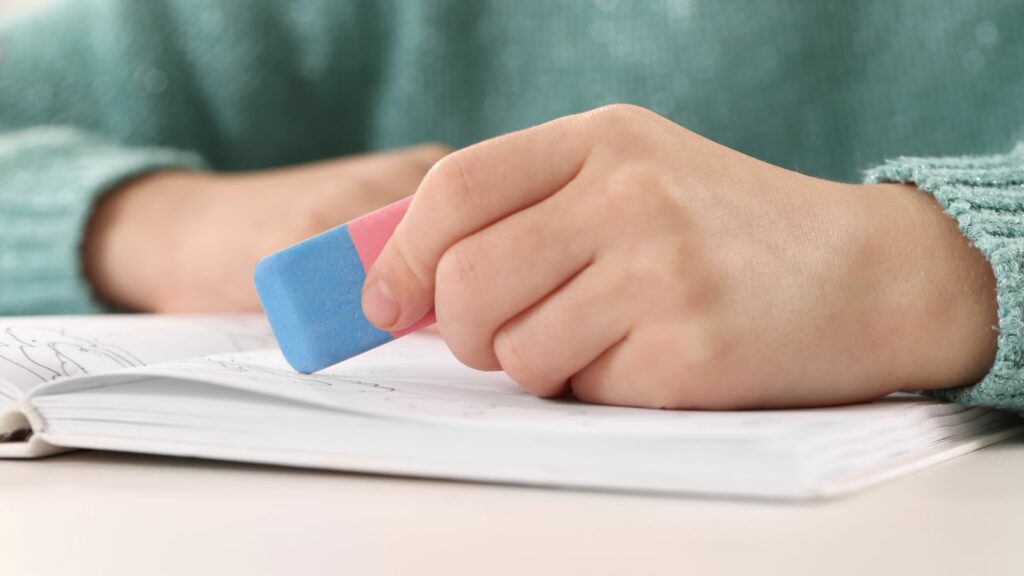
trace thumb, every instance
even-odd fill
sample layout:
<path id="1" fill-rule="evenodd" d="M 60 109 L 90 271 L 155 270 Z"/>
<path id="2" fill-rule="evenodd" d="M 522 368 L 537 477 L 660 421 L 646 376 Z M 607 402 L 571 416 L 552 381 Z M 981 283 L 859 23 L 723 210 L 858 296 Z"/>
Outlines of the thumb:
<path id="1" fill-rule="evenodd" d="M 369 268 L 362 292 L 362 305 L 364 314 L 371 324 L 383 330 L 394 332 L 411 326 L 432 313 L 434 299 L 434 272 L 420 272 L 414 268 L 409 258 L 409 252 L 403 248 L 404 239 L 408 236 L 402 229 L 401 222 L 414 197 L 408 197 L 349 223 L 349 233 L 364 266 Z"/>
<path id="2" fill-rule="evenodd" d="M 437 162 L 427 174 L 413 196 L 351 223 L 350 230 L 365 269 L 369 267 L 362 297 L 365 318 L 380 329 L 393 332 L 413 328 L 433 310 L 436 271 L 443 255 L 459 241 L 550 196 L 562 188 L 580 172 L 593 144 L 593 122 L 585 123 L 570 117 L 485 141 L 452 153 Z M 355 237 L 364 234 L 375 239 L 371 259 L 364 258 Z"/>

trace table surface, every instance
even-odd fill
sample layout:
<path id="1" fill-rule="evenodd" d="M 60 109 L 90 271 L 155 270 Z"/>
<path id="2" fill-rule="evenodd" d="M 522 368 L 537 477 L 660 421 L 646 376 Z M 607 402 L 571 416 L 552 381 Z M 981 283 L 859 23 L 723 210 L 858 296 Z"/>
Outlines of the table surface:
<path id="1" fill-rule="evenodd" d="M 122 574 L 549 574 L 852 574 L 1018 574 L 1024 554 L 1018 523 L 1024 521 L 1024 439 L 1017 438 L 842 499 L 805 505 L 710 500 L 502 486 L 345 474 L 156 457 L 80 452 L 37 461 L 0 461 L 0 573 L 7 575 Z"/>

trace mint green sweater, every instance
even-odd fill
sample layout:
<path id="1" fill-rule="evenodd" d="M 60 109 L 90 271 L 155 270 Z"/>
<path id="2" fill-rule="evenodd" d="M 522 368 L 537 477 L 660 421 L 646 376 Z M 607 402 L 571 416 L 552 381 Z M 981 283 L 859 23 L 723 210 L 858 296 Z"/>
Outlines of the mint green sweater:
<path id="1" fill-rule="evenodd" d="M 95 198 L 127 178 L 163 168 L 253 170 L 429 141 L 459 146 L 614 101 L 646 106 L 714 140 L 780 166 L 838 180 L 908 181 L 935 195 L 995 267 L 1000 314 L 998 359 L 983 383 L 944 394 L 956 401 L 1024 410 L 1024 146 L 1014 147 L 1024 136 L 1024 3 L 1019 0 L 768 0 L 552 1 L 542 0 L 67 0 L 0 25 L 0 314 L 74 313 L 101 310 L 81 273 L 79 246 Z"/>

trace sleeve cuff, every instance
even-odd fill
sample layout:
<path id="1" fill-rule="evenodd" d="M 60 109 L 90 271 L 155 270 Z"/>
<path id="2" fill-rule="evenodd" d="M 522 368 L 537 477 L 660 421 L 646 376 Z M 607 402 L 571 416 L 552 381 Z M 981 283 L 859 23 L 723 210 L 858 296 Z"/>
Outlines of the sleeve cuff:
<path id="1" fill-rule="evenodd" d="M 98 312 L 103 310 L 84 278 L 80 250 L 86 227 L 95 201 L 102 193 L 144 173 L 162 169 L 202 169 L 205 163 L 195 154 L 170 149 L 124 147 L 74 129 L 47 127 L 0 134 L 0 314 L 45 314 Z"/>
<path id="2" fill-rule="evenodd" d="M 866 183 L 900 182 L 913 184 L 935 197 L 947 214 L 954 218 L 963 232 L 991 263 L 996 279 L 999 322 L 997 355 L 991 371 L 982 381 L 974 385 L 932 392 L 935 396 L 963 404 L 995 407 L 1024 413 L 1024 142 L 1007 155 L 937 158 L 917 158 L 905 157 L 892 160 L 866 173 Z"/>

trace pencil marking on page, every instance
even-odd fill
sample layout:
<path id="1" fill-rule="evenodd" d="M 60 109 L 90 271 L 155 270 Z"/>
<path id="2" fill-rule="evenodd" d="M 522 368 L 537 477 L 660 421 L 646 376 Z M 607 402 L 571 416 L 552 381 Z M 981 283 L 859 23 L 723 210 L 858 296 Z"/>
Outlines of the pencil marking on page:
<path id="1" fill-rule="evenodd" d="M 145 364 L 129 351 L 93 336 L 73 333 L 64 328 L 22 328 L 8 327 L 0 331 L 0 357 L 8 363 L 30 373 L 41 382 L 72 376 L 89 375 L 93 369 L 101 367 L 105 370 L 137 367 Z"/>

